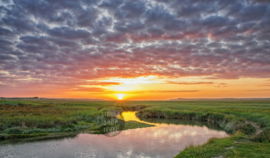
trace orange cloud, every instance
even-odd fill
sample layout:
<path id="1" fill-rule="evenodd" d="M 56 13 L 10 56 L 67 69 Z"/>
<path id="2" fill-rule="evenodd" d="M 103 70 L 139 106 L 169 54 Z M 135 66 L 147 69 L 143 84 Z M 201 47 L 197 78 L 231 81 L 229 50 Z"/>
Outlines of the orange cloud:
<path id="1" fill-rule="evenodd" d="M 211 84 L 215 84 L 212 82 L 178 82 L 168 81 L 165 83 L 172 84 L 185 85 L 195 85 L 208 84 L 206 85 Z"/>

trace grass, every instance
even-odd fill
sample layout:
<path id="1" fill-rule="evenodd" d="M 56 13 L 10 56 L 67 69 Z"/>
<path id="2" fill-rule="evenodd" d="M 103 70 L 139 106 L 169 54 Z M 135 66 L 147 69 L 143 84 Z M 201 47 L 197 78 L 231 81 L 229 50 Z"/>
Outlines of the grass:
<path id="1" fill-rule="evenodd" d="M 225 155 L 225 157 L 232 158 L 239 157 L 254 158 L 258 157 L 265 158 L 270 157 L 270 143 L 263 143 L 245 142 L 247 143 L 242 143 L 234 144 L 234 148 L 230 149 Z"/>
<path id="2" fill-rule="evenodd" d="M 217 112 L 203 112 L 199 111 L 181 110 L 177 110 L 165 108 L 155 107 L 153 108 L 148 108 L 140 111 L 137 115 L 138 116 L 144 118 L 158 118 L 158 117 L 162 118 L 171 119 L 192 120 L 196 120 L 210 122 L 217 124 L 221 127 L 226 131 L 230 133 L 235 133 L 238 129 L 246 134 L 251 134 L 255 132 L 256 130 L 252 125 L 248 124 L 245 123 L 246 119 L 245 118 L 241 118 L 233 115 L 225 114 Z"/>
<path id="3" fill-rule="evenodd" d="M 268 129 L 266 130 L 265 130 L 261 133 L 258 135 L 252 137 L 251 140 L 257 142 L 270 142 L 270 130 Z"/>
<path id="4" fill-rule="evenodd" d="M 194 147 L 192 145 L 187 148 L 183 151 L 178 154 L 175 158 L 183 158 L 187 157 L 190 158 L 195 157 L 193 158 L 202 157 L 210 157 L 214 155 L 218 155 L 219 153 L 223 152 L 224 148 L 226 148 L 231 147 L 234 143 L 234 141 L 242 137 L 243 136 L 241 133 L 237 133 L 233 135 L 233 136 L 225 138 L 218 139 L 214 138 L 210 139 L 206 144 L 199 146 Z"/>
<path id="5" fill-rule="evenodd" d="M 22 138 L 29 138 L 33 137 L 46 136 L 49 134 L 47 133 L 36 133 L 34 134 L 0 134 L 0 140 L 3 139 L 7 139 Z"/>
<path id="6" fill-rule="evenodd" d="M 110 102 L 93 102 L 66 100 L 35 100 L 31 101 L 25 100 L 12 101 L 0 100 L 0 133 L 5 134 L 19 134 L 26 135 L 28 134 L 45 133 L 70 132 L 85 129 L 91 128 L 97 124 L 95 120 L 105 112 L 115 109 L 119 108 L 112 106 Z"/>
<path id="7" fill-rule="evenodd" d="M 194 147 L 194 146 L 187 147 L 184 151 L 180 152 L 175 158 L 198 158 L 196 157 L 205 158 L 222 155 L 225 157 L 231 158 L 242 157 L 250 158 L 263 157 L 263 158 L 270 157 L 270 143 L 255 143 L 248 140 L 243 133 L 238 132 L 233 135 L 233 136 L 225 138 L 218 139 L 214 138 L 209 140 L 206 144 L 199 146 Z"/>
<path id="8" fill-rule="evenodd" d="M 228 101 L 157 101 L 125 102 L 124 106 L 120 107 L 116 106 L 114 102 L 91 102 L 79 100 L 63 100 L 50 99 L 46 100 L 0 100 L 0 138 L 4 139 L 17 137 L 38 136 L 38 134 L 48 134 L 48 136 L 58 133 L 62 133 L 83 130 L 95 131 L 103 127 L 98 122 L 101 115 L 105 112 L 113 110 L 123 111 L 124 110 L 141 110 L 137 115 L 142 118 L 149 119 L 157 117 L 169 119 L 179 119 L 183 122 L 191 120 L 196 121 L 205 122 L 209 124 L 217 124 L 224 130 L 232 134 L 231 137 L 219 139 L 212 139 L 207 143 L 203 145 L 194 147 L 194 146 L 187 147 L 184 151 L 180 152 L 176 157 L 212 157 L 221 155 L 224 157 L 269 157 L 270 139 L 270 101 L 264 100 L 251 100 L 247 101 L 243 100 Z M 127 122 L 122 130 L 149 126 L 136 122 Z M 264 131 L 258 135 L 255 135 L 255 128 L 250 124 L 247 121 L 256 123 Z"/>
<path id="9" fill-rule="evenodd" d="M 124 127 L 123 130 L 132 129 L 139 128 L 154 127 L 154 125 L 151 125 L 147 124 L 134 121 L 129 121 L 127 122 L 126 122 Z"/>

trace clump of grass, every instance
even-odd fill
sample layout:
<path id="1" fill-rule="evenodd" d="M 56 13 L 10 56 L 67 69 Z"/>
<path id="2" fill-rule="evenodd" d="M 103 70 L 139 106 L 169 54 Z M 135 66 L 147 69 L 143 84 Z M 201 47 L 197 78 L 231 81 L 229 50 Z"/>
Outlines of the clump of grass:
<path id="1" fill-rule="evenodd" d="M 125 122 L 125 125 L 123 129 L 122 130 L 132 129 L 139 128 L 154 127 L 154 125 L 151 125 L 147 124 L 134 121 L 127 121 L 129 122 Z"/>
<path id="2" fill-rule="evenodd" d="M 0 140 L 7 139 L 11 137 L 9 135 L 4 133 L 0 133 Z"/>
<path id="3" fill-rule="evenodd" d="M 199 146 L 192 146 L 192 145 L 188 147 L 178 154 L 175 158 L 193 158 L 191 157 L 198 158 L 196 157 L 206 158 L 215 156 L 219 156 L 218 154 L 222 152 L 224 149 L 224 148 L 232 146 L 234 143 L 234 141 L 239 139 L 244 136 L 243 135 L 243 134 L 238 132 L 233 135 L 234 136 L 219 139 L 215 138 L 210 139 L 207 143 Z"/>
<path id="4" fill-rule="evenodd" d="M 29 138 L 33 137 L 46 136 L 49 134 L 47 133 L 37 133 L 33 134 L 0 134 L 0 140 L 6 139 L 21 138 Z"/>
<path id="5" fill-rule="evenodd" d="M 265 130 L 261 133 L 255 136 L 253 136 L 251 140 L 257 142 L 268 142 L 269 144 L 270 140 L 270 129 L 266 129 L 268 130 Z"/>
<path id="6" fill-rule="evenodd" d="M 4 133 L 11 134 L 21 134 L 26 132 L 28 128 L 26 127 L 11 127 L 13 128 L 9 128 L 5 130 L 4 129 Z"/>
<path id="7" fill-rule="evenodd" d="M 243 133 L 249 135 L 254 134 L 256 132 L 256 128 L 254 127 L 250 124 L 242 124 L 238 127 L 236 128 L 241 131 Z"/>
<path id="8" fill-rule="evenodd" d="M 33 129 L 29 129 L 23 133 L 25 134 L 29 134 L 42 133 L 53 133 L 60 132 L 60 128 L 53 128 L 45 129 L 35 128 L 31 128 Z"/>
<path id="9" fill-rule="evenodd" d="M 66 125 L 62 127 L 61 126 L 61 131 L 66 132 L 70 132 L 75 130 L 75 125 L 73 124 L 70 124 Z"/>
<path id="10" fill-rule="evenodd" d="M 20 104 L 19 101 L 7 100 L 0 102 L 0 106 L 3 105 L 16 106 L 18 106 Z"/>

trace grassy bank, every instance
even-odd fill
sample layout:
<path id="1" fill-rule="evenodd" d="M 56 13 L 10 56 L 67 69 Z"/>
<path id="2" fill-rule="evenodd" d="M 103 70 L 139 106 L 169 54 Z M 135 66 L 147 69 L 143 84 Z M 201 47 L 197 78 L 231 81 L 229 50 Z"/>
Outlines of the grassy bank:
<path id="1" fill-rule="evenodd" d="M 256 132 L 256 130 L 252 125 L 248 124 L 245 123 L 247 119 L 243 118 L 240 118 L 236 116 L 232 115 L 215 112 L 205 112 L 186 110 L 177 110 L 165 108 L 157 107 L 153 107 L 155 108 L 147 108 L 138 112 L 136 116 L 143 118 L 161 118 L 172 119 L 191 120 L 195 120 L 214 123 L 215 124 L 217 124 L 229 133 L 235 133 L 238 129 L 246 134 L 251 134 Z"/>
<path id="2" fill-rule="evenodd" d="M 270 143 L 261 143 L 253 142 L 249 141 L 247 137 L 242 133 L 238 132 L 235 133 L 235 134 L 230 137 L 218 139 L 214 138 L 210 139 L 206 144 L 199 146 L 195 146 L 197 147 L 191 146 L 187 147 L 184 151 L 180 152 L 175 158 L 198 158 L 196 157 L 206 158 L 216 156 L 221 156 L 230 158 L 241 157 L 248 157 L 252 158 L 261 157 L 265 158 L 269 157 L 270 153 Z"/>

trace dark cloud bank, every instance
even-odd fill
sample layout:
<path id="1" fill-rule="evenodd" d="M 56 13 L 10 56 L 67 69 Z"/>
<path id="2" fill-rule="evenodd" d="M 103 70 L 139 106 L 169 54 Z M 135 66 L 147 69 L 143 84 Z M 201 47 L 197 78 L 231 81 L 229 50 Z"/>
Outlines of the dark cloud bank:
<path id="1" fill-rule="evenodd" d="M 67 84 L 79 84 L 85 79 L 94 79 L 102 77 L 134 77 L 144 75 L 159 75 L 171 77 L 192 76 L 207 76 L 211 78 L 270 77 L 270 2 L 259 0 L 210 0 L 206 1 L 196 0 L 102 0 L 1 0 L 0 5 L 0 78 L 2 86 L 13 85 L 23 82 L 30 82 L 62 85 Z"/>

